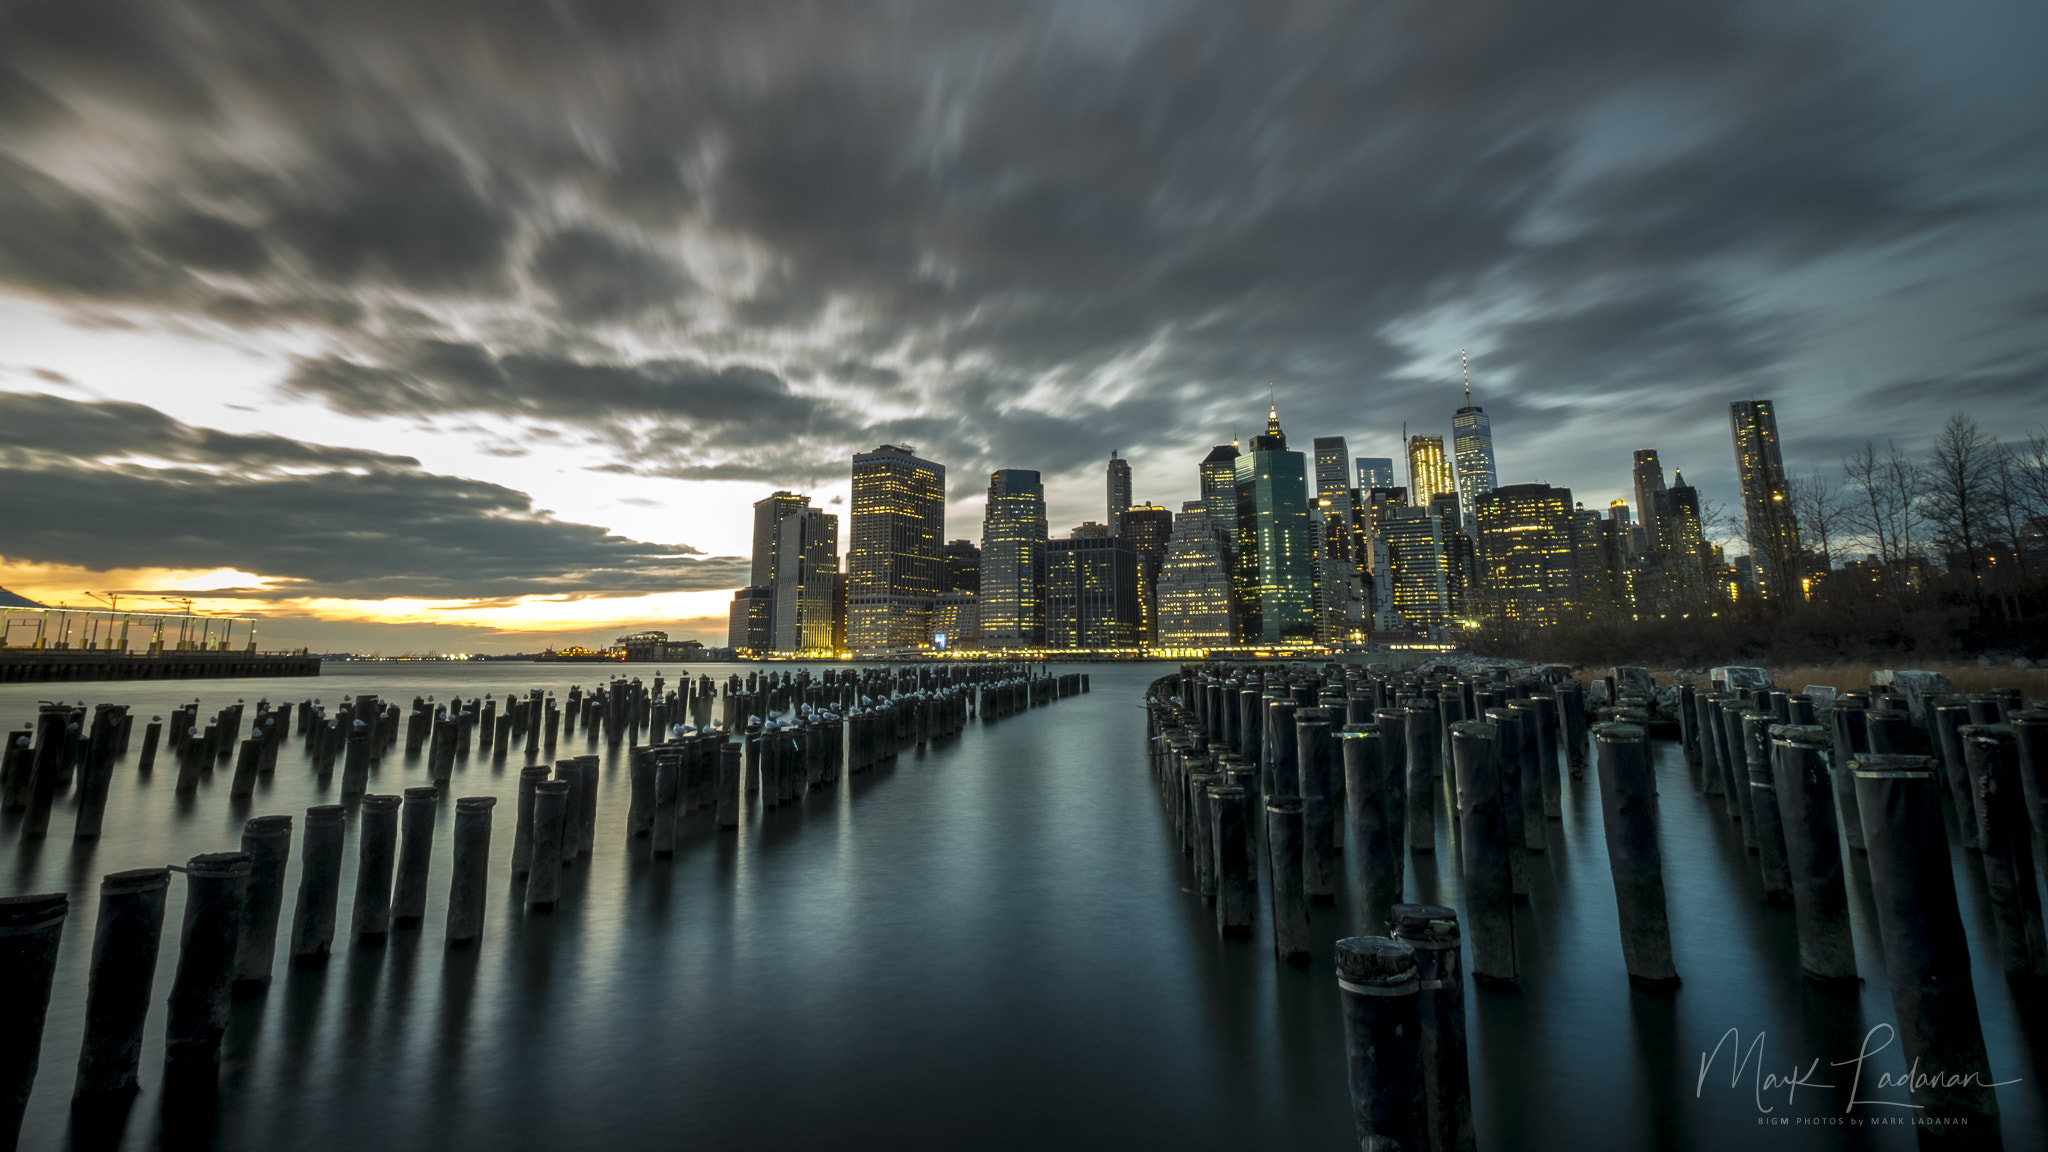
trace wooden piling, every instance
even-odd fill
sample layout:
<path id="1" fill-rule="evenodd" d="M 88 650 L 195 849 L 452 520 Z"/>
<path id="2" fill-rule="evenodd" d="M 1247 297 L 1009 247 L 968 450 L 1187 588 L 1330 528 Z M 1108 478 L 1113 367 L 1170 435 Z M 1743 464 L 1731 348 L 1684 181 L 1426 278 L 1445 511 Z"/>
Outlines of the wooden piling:
<path id="1" fill-rule="evenodd" d="M 550 780 L 535 785 L 533 810 L 532 869 L 527 879 L 526 896 L 529 908 L 535 912 L 552 912 L 559 897 L 564 843 L 567 838 L 571 813 L 573 785 L 566 780 Z"/>
<path id="2" fill-rule="evenodd" d="M 1657 828 L 1656 784 L 1645 730 L 1632 724 L 1604 723 L 1593 726 L 1596 769 L 1600 783 L 1605 840 L 1616 897 L 1623 957 L 1631 981 L 1648 986 L 1672 986 L 1680 982 L 1673 963 Z"/>
<path id="3" fill-rule="evenodd" d="M 1465 879 L 1466 917 L 1474 977 L 1505 982 L 1519 979 L 1515 948 L 1508 836 L 1496 754 L 1498 731 L 1491 723 L 1464 720 L 1452 726 L 1452 750 L 1460 803 L 1458 826 L 1460 851 Z"/>
<path id="4" fill-rule="evenodd" d="M 1336 943 L 1336 972 L 1344 1025 L 1349 1084 L 1359 1148 L 1392 1152 L 1425 1152 L 1429 1148 L 1428 1111 L 1423 1072 L 1420 982 L 1416 950 L 1406 943 L 1379 935 L 1343 938 Z"/>
<path id="5" fill-rule="evenodd" d="M 294 965 L 301 968 L 323 966 L 328 960 L 336 927 L 344 835 L 344 809 L 339 805 L 319 805 L 307 809 L 302 842 L 301 882 L 295 904 L 291 953 Z"/>
<path id="6" fill-rule="evenodd" d="M 1434 1152 L 1476 1152 L 1476 1136 L 1473 1122 L 1464 1007 L 1461 941 L 1456 911 L 1448 906 L 1403 903 L 1394 908 L 1391 920 L 1392 937 L 1415 948 L 1419 986 L 1418 1003 L 1421 1023 L 1420 1054 L 1427 1107 L 1428 1147 Z"/>
<path id="7" fill-rule="evenodd" d="M 481 937 L 484 926 L 492 818 L 496 798 L 489 795 L 457 798 L 454 825 L 450 890 L 444 945 L 450 949 L 466 948 L 475 944 Z"/>
<path id="8" fill-rule="evenodd" d="M 38 1070 L 44 1026 L 62 929 L 69 910 L 66 893 L 0 897 L 0 1016 L 0 1146 L 14 1146 Z"/>
<path id="9" fill-rule="evenodd" d="M 1802 970 L 1808 978 L 1821 981 L 1854 980 L 1857 975 L 1831 774 L 1827 760 L 1832 742 L 1827 729 L 1816 726 L 1784 726 L 1771 728 L 1774 785 L 1783 824 Z"/>
<path id="10" fill-rule="evenodd" d="M 159 867 L 111 873 L 103 878 L 90 963 L 84 1032 L 74 1088 L 74 1101 L 90 1108 L 135 1091 L 163 926 L 170 871 Z"/>
<path id="11" fill-rule="evenodd" d="M 1302 824 L 1303 802 L 1299 796 L 1270 796 L 1266 804 L 1266 838 L 1271 876 L 1269 901 L 1276 957 L 1287 963 L 1306 964 L 1309 959 L 1308 931 L 1309 927 L 1308 904 L 1302 876 Z"/>
<path id="12" fill-rule="evenodd" d="M 289 815 L 266 815 L 245 821 L 240 850 L 249 857 L 250 865 L 233 979 L 238 986 L 257 988 L 270 982 L 275 959 L 277 930 L 281 914 L 285 874 L 290 855 L 292 819 Z"/>
<path id="13" fill-rule="evenodd" d="M 166 1077 L 176 1077 L 187 1071 L 209 1076 L 217 1065 L 220 1044 L 226 1028 L 250 863 L 247 852 L 210 853 L 193 857 L 186 866 L 187 892 L 176 971 L 167 1008 L 166 1045 Z"/>
<path id="14" fill-rule="evenodd" d="M 413 926 L 424 922 L 438 795 L 438 790 L 430 785 L 405 788 L 400 816 L 401 836 L 396 873 L 391 902 L 391 921 L 396 926 Z"/>
<path id="15" fill-rule="evenodd" d="M 379 946 L 387 939 L 390 923 L 391 897 L 400 797 L 392 795 L 366 795 L 362 799 L 359 811 L 358 846 L 358 866 L 350 932 L 359 946 Z"/>

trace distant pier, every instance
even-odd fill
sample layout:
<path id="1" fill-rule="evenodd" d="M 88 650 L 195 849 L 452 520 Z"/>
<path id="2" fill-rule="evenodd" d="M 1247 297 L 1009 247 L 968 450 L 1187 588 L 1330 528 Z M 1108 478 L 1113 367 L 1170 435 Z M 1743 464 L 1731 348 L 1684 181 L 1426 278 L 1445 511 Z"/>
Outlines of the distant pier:
<path id="1" fill-rule="evenodd" d="M 106 650 L 31 648 L 0 648 L 0 683 L 124 680 L 151 680 L 317 676 L 320 672 L 320 658 L 306 653 L 257 653 L 242 651 L 172 651 L 153 656 Z"/>

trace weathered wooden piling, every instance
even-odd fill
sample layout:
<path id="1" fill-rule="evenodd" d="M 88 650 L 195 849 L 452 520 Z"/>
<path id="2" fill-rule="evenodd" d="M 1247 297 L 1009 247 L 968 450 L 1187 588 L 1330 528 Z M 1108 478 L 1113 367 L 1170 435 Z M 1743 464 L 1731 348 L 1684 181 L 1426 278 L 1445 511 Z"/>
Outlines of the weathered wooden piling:
<path id="1" fill-rule="evenodd" d="M 1794 901 L 1787 862 L 1782 820 L 1771 765 L 1770 729 L 1776 722 L 1774 714 L 1767 711 L 1748 711 L 1740 714 L 1741 724 L 1740 732 L 1746 765 L 1749 805 L 1749 825 L 1754 828 L 1763 892 L 1768 903 L 1789 907 Z"/>
<path id="2" fill-rule="evenodd" d="M 1911 1102 L 1929 1116 L 1964 1122 L 1970 1142 L 1998 1148 L 2000 1124 L 1990 1065 L 1976 1005 L 1965 931 L 1958 908 L 1939 800 L 1944 787 L 1931 757 L 1865 754 L 1851 762 L 1867 846 L 1868 868 L 1905 1063 L 1918 1065 L 1908 1087 Z"/>
<path id="3" fill-rule="evenodd" d="M 1858 693 L 1844 693 L 1836 702 L 1830 714 L 1830 726 L 1836 769 L 1837 802 L 1844 838 L 1853 851 L 1868 851 L 1859 808 L 1859 793 L 1853 773 L 1845 767 L 1869 751 L 1861 714 L 1867 709 L 1867 701 L 1858 699 Z"/>
<path id="4" fill-rule="evenodd" d="M 726 739 L 716 745 L 717 759 L 715 826 L 721 829 L 738 827 L 741 801 L 742 749 L 738 742 Z"/>
<path id="5" fill-rule="evenodd" d="M 1516 774 L 1522 820 L 1522 845 L 1527 852 L 1546 852 L 1548 841 L 1545 826 L 1546 812 L 1544 796 L 1545 783 L 1541 761 L 1540 713 L 1535 710 L 1533 699 L 1514 699 L 1507 704 L 1507 710 L 1521 720 L 1516 760 L 1520 770 Z"/>
<path id="6" fill-rule="evenodd" d="M 664 751 L 641 749 L 634 752 L 631 765 L 634 798 L 639 798 L 643 789 L 641 780 L 646 779 L 648 796 L 642 802 L 642 814 L 655 859 L 663 859 L 673 857 L 680 780 L 681 756 Z M 634 815 L 629 812 L 629 827 Z"/>
<path id="7" fill-rule="evenodd" d="M 1300 796 L 1269 796 L 1266 805 L 1266 837 L 1271 875 L 1269 907 L 1276 956 L 1284 962 L 1306 964 L 1309 958 L 1308 934 L 1309 924 L 1308 903 L 1302 877 L 1302 824 L 1303 802 Z"/>
<path id="8" fill-rule="evenodd" d="M 1439 723 L 1436 708 L 1425 699 L 1407 706 L 1407 722 L 1403 725 L 1406 786 L 1404 823 L 1409 851 L 1421 854 L 1433 853 L 1435 838 L 1436 769 L 1439 762 Z"/>
<path id="9" fill-rule="evenodd" d="M 1687 702 L 1692 714 L 1692 738 L 1702 779 L 1702 794 L 1709 797 L 1726 796 L 1725 777 L 1713 731 L 1715 723 L 1710 714 L 1710 696 L 1695 693 L 1690 696 Z"/>
<path id="10" fill-rule="evenodd" d="M 235 798 L 246 798 L 252 796 L 261 757 L 262 745 L 260 740 L 252 738 L 241 742 L 236 757 L 229 795 Z"/>
<path id="11" fill-rule="evenodd" d="M 1418 1004 L 1421 1022 L 1420 1054 L 1427 1109 L 1428 1147 L 1436 1152 L 1473 1152 L 1476 1148 L 1466 1038 L 1461 941 L 1456 911 L 1448 906 L 1404 904 L 1395 906 L 1391 919 L 1392 936 L 1415 949 L 1419 985 Z"/>
<path id="12" fill-rule="evenodd" d="M 1348 725 L 1339 737 L 1343 757 L 1346 805 L 1351 827 L 1350 845 L 1362 872 L 1358 923 L 1382 924 L 1402 897 L 1405 863 L 1401 824 L 1407 799 L 1395 779 L 1404 767 L 1390 754 L 1391 742 L 1386 732 L 1367 725 Z"/>
<path id="13" fill-rule="evenodd" d="M 2034 854 L 2021 778 L 2016 737 L 2010 724 L 1964 726 L 1960 730 L 1975 809 L 1979 851 L 2004 971 L 2010 979 L 2036 980 L 2048 974 L 2048 935 L 2044 935 L 2042 910 L 2037 888 Z"/>
<path id="14" fill-rule="evenodd" d="M 380 946 L 387 938 L 390 925 L 391 897 L 400 797 L 392 795 L 366 795 L 362 799 L 359 811 L 358 846 L 358 866 L 350 932 L 359 946 Z"/>
<path id="15" fill-rule="evenodd" d="M 1521 784 L 1523 777 L 1523 733 L 1522 714 L 1504 706 L 1482 708 L 1480 713 L 1496 732 L 1493 739 L 1496 786 L 1499 790 L 1512 895 L 1515 900 L 1526 903 L 1530 893 L 1526 859 L 1529 826 L 1532 822 L 1539 833 L 1542 829 L 1541 821 L 1528 822 Z"/>
<path id="16" fill-rule="evenodd" d="M 43 705 L 38 715 L 37 736 L 28 779 L 27 814 L 21 826 L 21 835 L 29 840 L 46 837 L 52 807 L 64 772 L 65 733 L 70 721 L 69 709 L 64 705 Z"/>
<path id="17" fill-rule="evenodd" d="M 592 753 L 576 757 L 581 769 L 577 797 L 579 805 L 577 854 L 581 857 L 590 857 L 594 851 L 600 768 L 600 757 Z"/>
<path id="18" fill-rule="evenodd" d="M 569 790 L 563 831 L 557 859 L 565 866 L 572 865 L 580 853 L 581 827 L 581 795 L 584 785 L 583 766 L 580 759 L 557 760 L 553 781 L 566 784 Z M 540 866 L 542 858 L 537 854 L 534 863 L 537 870 Z"/>
<path id="19" fill-rule="evenodd" d="M 113 873 L 103 877 L 91 956 L 84 1032 L 74 1088 L 74 1100 L 89 1107 L 135 1091 L 164 918 L 170 874 L 169 868 L 146 868 Z"/>
<path id="20" fill-rule="evenodd" d="M 401 837 L 390 911 L 393 925 L 402 927 L 420 924 L 424 919 L 439 790 L 429 785 L 404 789 L 400 819 Z"/>
<path id="21" fill-rule="evenodd" d="M 1251 932 L 1252 914 L 1252 885 L 1248 874 L 1252 864 L 1248 854 L 1248 837 L 1245 790 L 1239 786 L 1224 784 L 1209 788 L 1208 798 L 1211 814 L 1213 868 L 1216 876 L 1216 912 L 1218 929 L 1225 938 L 1248 938 Z"/>
<path id="22" fill-rule="evenodd" d="M 101 832 L 106 802 L 112 779 L 114 761 L 119 753 L 127 707 L 101 704 L 94 710 L 83 769 L 79 779 L 74 838 L 82 840 L 97 839 Z"/>
<path id="23" fill-rule="evenodd" d="M 343 798 L 363 795 L 367 788 L 370 756 L 369 728 L 367 723 L 361 720 L 350 720 L 346 726 L 345 756 L 340 791 Z"/>
<path id="24" fill-rule="evenodd" d="M 1954 809 L 1963 845 L 1970 851 L 1977 851 L 1980 839 L 1966 758 L 1960 731 L 1962 727 L 1971 724 L 1968 706 L 1961 701 L 1953 701 L 1932 705 L 1928 710 L 1930 742 L 1941 763 L 1943 775 Z"/>
<path id="25" fill-rule="evenodd" d="M 240 848 L 249 858 L 250 866 L 243 905 L 244 917 L 240 931 L 233 978 L 236 985 L 254 988 L 269 983 L 275 958 L 277 930 L 281 914 L 286 867 L 290 856 L 292 818 L 288 815 L 266 815 L 245 821 Z"/>
<path id="26" fill-rule="evenodd" d="M 2022 787 L 2035 842 L 2048 846 L 2048 711 L 2023 709 L 2008 713 L 2008 721 L 2014 730 Z"/>
<path id="27" fill-rule="evenodd" d="M 186 866 L 187 892 L 176 971 L 167 1007 L 166 1046 L 166 1077 L 179 1076 L 184 1071 L 209 1072 L 216 1066 L 220 1044 L 226 1028 L 250 865 L 248 853 L 232 852 L 193 856 Z"/>
<path id="28" fill-rule="evenodd" d="M 138 773 L 148 773 L 152 771 L 160 741 L 163 725 L 159 717 L 152 717 L 151 722 L 145 728 L 143 744 L 138 760 Z"/>
<path id="29" fill-rule="evenodd" d="M 1832 741 L 1826 729 L 1816 726 L 1783 726 L 1771 728 L 1774 785 L 1783 824 L 1802 970 L 1809 978 L 1822 981 L 1853 980 L 1857 976 L 1831 775 L 1827 759 Z"/>
<path id="30" fill-rule="evenodd" d="M 327 963 L 336 928 L 345 823 L 341 805 L 319 805 L 307 809 L 302 840 L 301 884 L 295 901 L 291 954 L 295 967 L 316 967 Z"/>
<path id="31" fill-rule="evenodd" d="M 559 897 L 563 846 L 568 834 L 572 803 L 572 786 L 567 780 L 550 780 L 537 784 L 534 793 L 532 855 L 533 867 L 527 879 L 526 898 L 530 909 L 535 912 L 552 912 Z"/>
<path id="32" fill-rule="evenodd" d="M 534 799 L 538 785 L 550 779 L 550 769 L 544 765 L 529 765 L 521 770 L 515 810 L 515 829 L 511 867 L 514 877 L 527 875 L 532 867 L 533 855 Z"/>
<path id="33" fill-rule="evenodd" d="M 493 808 L 498 800 L 490 795 L 457 798 L 454 824 L 450 888 L 444 946 L 453 949 L 469 947 L 481 938 L 484 925 Z"/>
<path id="34" fill-rule="evenodd" d="M 1496 756 L 1497 729 L 1490 723 L 1463 720 L 1452 727 L 1452 750 L 1460 803 L 1458 827 L 1460 852 L 1465 879 L 1466 915 L 1475 978 L 1510 982 L 1519 978 L 1514 936 L 1512 882 L 1510 872 L 1508 835 Z"/>
<path id="35" fill-rule="evenodd" d="M 1303 887 L 1312 903 L 1333 904 L 1336 885 L 1335 806 L 1336 744 L 1331 712 L 1321 708 L 1298 708 L 1295 720 L 1298 793 L 1303 802 Z"/>
<path id="36" fill-rule="evenodd" d="M 15 1142 L 38 1069 L 44 1024 L 53 981 L 58 947 L 69 906 L 66 893 L 0 897 L 0 996 L 0 1145 L 11 1147 Z"/>
<path id="37" fill-rule="evenodd" d="M 1425 1152 L 1430 1147 L 1423 1063 L 1420 988 L 1416 950 L 1406 943 L 1378 935 L 1344 938 L 1336 942 L 1336 970 L 1344 1025 L 1349 1084 L 1359 1148 L 1395 1152 Z"/>
<path id="38" fill-rule="evenodd" d="M 1616 898 L 1623 957 L 1631 981 L 1650 986 L 1674 986 L 1679 980 L 1673 962 L 1657 827 L 1656 784 L 1645 730 L 1633 724 L 1605 723 L 1593 727 L 1596 768 L 1600 783 L 1604 832 Z"/>

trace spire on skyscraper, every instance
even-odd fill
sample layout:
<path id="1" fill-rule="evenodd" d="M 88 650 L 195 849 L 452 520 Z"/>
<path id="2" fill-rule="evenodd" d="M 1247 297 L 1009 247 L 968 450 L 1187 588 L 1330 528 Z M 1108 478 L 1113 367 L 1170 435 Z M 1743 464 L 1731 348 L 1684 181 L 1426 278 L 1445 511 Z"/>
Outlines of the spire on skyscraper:
<path id="1" fill-rule="evenodd" d="M 1472 407 L 1472 402 L 1469 369 L 1469 364 L 1465 350 L 1461 348 L 1461 368 L 1463 373 L 1465 400 L 1465 406 L 1468 408 Z"/>
<path id="2" fill-rule="evenodd" d="M 1269 409 L 1269 416 L 1266 433 L 1274 436 L 1283 435 L 1277 415 L 1277 405 L 1271 405 Z"/>

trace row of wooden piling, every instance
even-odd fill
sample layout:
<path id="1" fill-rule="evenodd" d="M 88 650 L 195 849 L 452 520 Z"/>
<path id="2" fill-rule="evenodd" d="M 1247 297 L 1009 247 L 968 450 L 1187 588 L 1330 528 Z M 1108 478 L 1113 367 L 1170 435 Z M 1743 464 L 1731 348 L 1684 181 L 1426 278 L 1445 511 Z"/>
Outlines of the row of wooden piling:
<path id="1" fill-rule="evenodd" d="M 1363 922 L 1390 924 L 1390 936 L 1340 940 L 1337 957 L 1362 1147 L 1470 1148 L 1468 1100 L 1464 1136 L 1439 1121 L 1458 1106 L 1419 1086 L 1417 1068 L 1441 1079 L 1444 1069 L 1413 1054 L 1398 1037 L 1428 1006 L 1404 1000 L 1425 958 L 1400 942 L 1403 821 L 1411 852 L 1431 850 L 1435 773 L 1443 772 L 1457 836 L 1475 979 L 1515 981 L 1514 904 L 1528 893 L 1520 854 L 1545 849 L 1541 821 L 1560 816 L 1558 763 L 1596 766 L 1624 963 L 1632 981 L 1651 988 L 1676 987 L 1657 833 L 1659 800 L 1647 736 L 1669 713 L 1608 679 L 1604 703 L 1589 707 L 1578 683 L 1525 677 L 1510 684 L 1399 681 L 1331 666 L 1320 670 L 1194 667 L 1155 683 L 1148 697 L 1153 755 L 1182 844 L 1195 854 L 1196 889 L 1214 902 L 1224 936 L 1249 936 L 1249 907 L 1230 885 L 1254 857 L 1244 813 L 1263 782 L 1273 946 L 1283 960 L 1306 962 L 1307 909 L 1330 878 L 1326 834 L 1332 738 L 1342 746 L 1344 802 L 1365 878 Z M 1706 692 L 1679 685 L 1674 729 L 1705 796 L 1722 798 L 1757 860 L 1761 897 L 1794 912 L 1804 976 L 1823 983 L 1856 980 L 1841 847 L 1868 855 L 1891 991 L 1907 1056 L 1935 1075 L 1917 1078 L 1911 1099 L 1931 1116 L 1963 1117 L 1995 1145 L 1998 1121 L 1940 814 L 1944 794 L 1955 798 L 1967 848 L 1982 859 L 2007 978 L 2032 985 L 2044 973 L 2044 943 L 2031 851 L 2044 826 L 2048 712 L 2024 709 L 2014 693 L 1927 701 L 1928 732 L 1915 731 L 1903 697 L 1846 692 L 1825 712 L 1808 696 L 1717 682 Z"/>
<path id="2" fill-rule="evenodd" d="M 736 828 L 745 794 L 763 811 L 793 802 L 905 751 L 956 736 L 978 715 L 986 723 L 1087 690 L 1087 677 L 1036 675 L 1018 665 L 955 665 L 941 673 L 755 677 L 727 686 L 748 702 L 804 697 L 853 701 L 845 717 L 797 699 L 797 713 L 754 719 L 737 733 L 683 722 L 711 715 L 717 687 L 707 678 L 688 695 L 618 681 L 587 694 L 573 688 L 564 709 L 538 691 L 506 700 L 414 704 L 404 718 L 397 707 L 364 695 L 326 715 L 316 702 L 257 708 L 238 763 L 252 774 L 274 769 L 276 743 L 288 737 L 295 714 L 315 773 L 343 762 L 345 796 L 358 796 L 357 872 L 348 931 L 357 947 L 380 946 L 395 931 L 424 921 L 433 855 L 434 826 L 453 758 L 478 746 L 501 756 L 520 736 L 530 751 L 556 744 L 560 717 L 575 715 L 591 738 L 650 735 L 629 750 L 628 844 L 648 841 L 654 857 L 672 856 L 681 816 L 711 808 L 718 830 Z M 168 1014 L 165 1080 L 210 1093 L 232 993 L 263 987 L 281 944 L 293 968 L 319 968 L 335 950 L 341 899 L 345 808 L 327 803 L 305 811 L 300 880 L 288 927 L 281 921 L 293 818 L 266 814 L 246 821 L 239 850 L 197 855 L 183 865 L 115 872 L 102 879 L 87 987 L 86 1026 L 73 1088 L 74 1116 L 82 1126 L 137 1091 L 141 1051 L 172 872 L 186 875 L 185 914 Z M 16 1134 L 33 1087 L 58 946 L 70 904 L 66 893 L 0 898 L 0 1138 Z M 560 898 L 562 870 L 594 852 L 600 758 L 596 754 L 520 770 L 510 870 L 531 912 L 549 912 Z M 49 809 L 61 765 L 82 766 L 89 784 L 125 749 L 127 708 L 102 704 L 81 741 L 81 709 L 49 705 L 38 718 L 43 741 L 29 745 L 23 805 Z M 473 948 L 483 935 L 495 796 L 459 797 L 455 803 L 444 946 Z M 200 775 L 235 745 L 245 710 L 238 706 L 198 724 L 196 704 L 174 713 L 172 753 Z M 397 745 L 424 757 L 432 784 L 365 795 L 354 783 Z"/>

